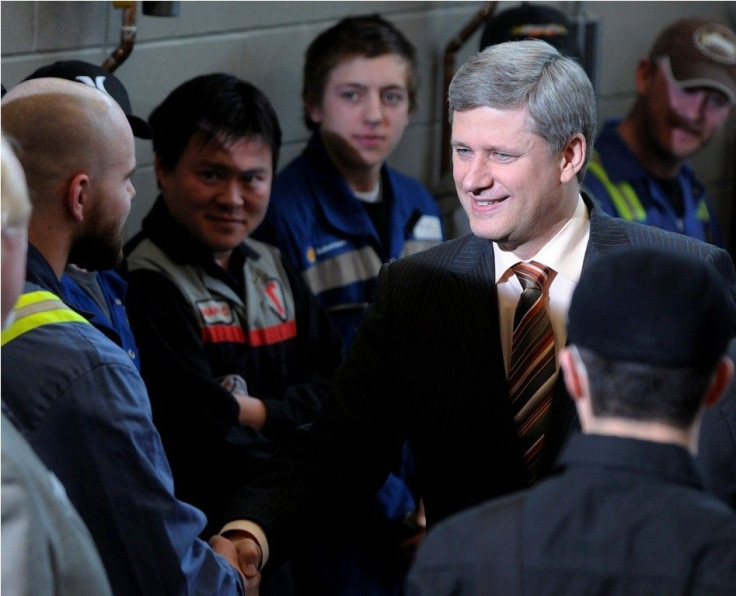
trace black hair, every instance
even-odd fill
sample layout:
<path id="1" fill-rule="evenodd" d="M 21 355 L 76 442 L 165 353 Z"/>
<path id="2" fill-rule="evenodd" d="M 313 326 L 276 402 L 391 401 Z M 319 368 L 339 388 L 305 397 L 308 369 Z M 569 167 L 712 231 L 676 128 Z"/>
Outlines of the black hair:
<path id="1" fill-rule="evenodd" d="M 227 142 L 253 136 L 258 137 L 272 148 L 273 172 L 276 171 L 282 138 L 282 134 L 277 115 L 268 98 L 254 85 L 233 75 L 221 73 L 213 73 L 192 78 L 173 90 L 160 105 L 153 110 L 148 121 L 153 130 L 153 150 L 166 170 L 174 169 L 192 136 L 199 133 L 204 143 L 218 137 Z"/>
<path id="2" fill-rule="evenodd" d="M 704 396 L 714 371 L 710 368 L 706 369 L 690 366 L 670 366 L 624 361 L 603 357 L 590 350 L 576 346 L 587 371 L 593 414 L 603 417 L 617 417 L 642 421 L 661 421 L 679 428 L 685 429 L 692 423 L 703 402 Z"/>

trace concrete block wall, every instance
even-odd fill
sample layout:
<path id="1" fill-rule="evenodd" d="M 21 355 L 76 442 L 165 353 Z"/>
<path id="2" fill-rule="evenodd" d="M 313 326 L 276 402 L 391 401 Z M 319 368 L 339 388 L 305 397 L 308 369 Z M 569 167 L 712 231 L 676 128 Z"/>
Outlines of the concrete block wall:
<path id="1" fill-rule="evenodd" d="M 471 1 L 180 1 L 178 17 L 144 16 L 141 2 L 137 2 L 136 41 L 131 55 L 114 71 L 129 91 L 135 113 L 144 117 L 177 85 L 195 75 L 224 70 L 252 81 L 268 95 L 279 115 L 284 132 L 281 166 L 302 150 L 309 135 L 302 121 L 300 94 L 303 53 L 312 38 L 344 16 L 378 12 L 393 22 L 417 45 L 421 71 L 419 106 L 402 141 L 390 159 L 394 166 L 420 179 L 444 201 L 447 194 L 447 181 L 440 180 L 440 151 L 445 47 L 488 2 Z M 38 67 L 59 59 L 81 59 L 102 65 L 120 43 L 123 11 L 114 1 L 7 1 L 0 2 L 0 79 L 9 89 Z M 656 33 L 667 23 L 685 15 L 703 14 L 736 27 L 736 2 L 589 1 L 585 2 L 548 2 L 570 15 L 584 15 L 598 23 L 599 37 L 596 81 L 601 123 L 607 117 L 624 114 L 635 97 L 633 75 L 638 58 L 645 55 Z M 692 162 L 712 193 L 729 239 L 736 232 L 731 230 L 736 192 L 736 119 L 733 115 L 725 128 Z M 136 140 L 138 168 L 133 180 L 138 192 L 125 230 L 128 237 L 135 233 L 157 194 L 150 142 Z M 458 65 L 477 51 L 482 26 L 469 38 L 455 56 Z M 497 2 L 496 12 L 518 3 Z"/>

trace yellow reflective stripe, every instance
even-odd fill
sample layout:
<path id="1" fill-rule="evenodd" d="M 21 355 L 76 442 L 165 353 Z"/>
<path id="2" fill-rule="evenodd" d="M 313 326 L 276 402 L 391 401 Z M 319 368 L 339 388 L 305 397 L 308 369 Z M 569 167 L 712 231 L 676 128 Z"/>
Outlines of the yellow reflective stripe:
<path id="1" fill-rule="evenodd" d="M 628 182 L 622 182 L 618 184 L 618 188 L 627 199 L 629 207 L 634 212 L 633 216 L 636 221 L 644 221 L 646 218 L 646 213 L 633 188 Z"/>
<path id="2" fill-rule="evenodd" d="M 36 307 L 43 310 L 48 310 L 49 308 L 44 306 L 42 303 L 51 304 L 55 303 L 57 308 L 60 308 L 65 306 L 63 302 L 60 298 L 51 292 L 39 290 L 22 294 L 18 299 L 14 307 L 14 311 L 22 311 L 30 307 Z"/>
<path id="3" fill-rule="evenodd" d="M 66 306 L 59 297 L 49 291 L 35 291 L 21 295 L 16 304 L 10 316 L 11 323 L 2 331 L 0 345 L 4 345 L 23 334 L 31 330 L 44 325 L 71 322 L 89 323 L 85 318 Z"/>
<path id="4" fill-rule="evenodd" d="M 644 221 L 646 218 L 646 213 L 633 188 L 628 182 L 623 182 L 616 185 L 611 181 L 603 167 L 598 160 L 598 156 L 595 153 L 588 165 L 588 169 L 595 175 L 604 186 L 609 194 L 619 215 L 624 219 L 631 221 Z"/>
<path id="5" fill-rule="evenodd" d="M 701 200 L 698 207 L 696 214 L 697 219 L 698 219 L 705 223 L 709 223 L 711 218 L 705 200 Z"/>

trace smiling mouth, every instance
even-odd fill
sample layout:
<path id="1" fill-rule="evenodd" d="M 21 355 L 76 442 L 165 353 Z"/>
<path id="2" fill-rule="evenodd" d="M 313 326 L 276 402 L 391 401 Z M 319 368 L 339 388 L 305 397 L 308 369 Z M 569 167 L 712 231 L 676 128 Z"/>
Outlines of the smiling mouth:
<path id="1" fill-rule="evenodd" d="M 209 219 L 216 224 L 235 225 L 242 225 L 245 223 L 242 219 L 231 218 L 213 217 Z"/>
<path id="2" fill-rule="evenodd" d="M 480 207 L 487 207 L 498 204 L 506 200 L 507 197 L 501 197 L 503 198 L 494 199 L 474 200 L 474 204 Z"/>
<path id="3" fill-rule="evenodd" d="M 361 142 L 374 143 L 382 142 L 385 139 L 381 136 L 356 136 L 357 141 Z"/>
<path id="4" fill-rule="evenodd" d="M 695 136 L 702 136 L 702 127 L 690 123 L 686 121 L 676 121 L 672 123 L 672 128 L 682 131 L 690 135 Z"/>

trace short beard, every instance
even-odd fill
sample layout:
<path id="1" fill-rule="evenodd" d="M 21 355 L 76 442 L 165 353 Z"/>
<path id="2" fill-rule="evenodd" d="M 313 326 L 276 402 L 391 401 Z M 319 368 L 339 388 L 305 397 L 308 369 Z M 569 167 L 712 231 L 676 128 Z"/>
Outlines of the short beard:
<path id="1" fill-rule="evenodd" d="M 122 238 L 118 232 L 110 234 L 110 230 L 105 230 L 100 234 L 90 234 L 77 240 L 70 251 L 68 262 L 90 271 L 96 271 L 116 268 L 123 260 Z"/>

